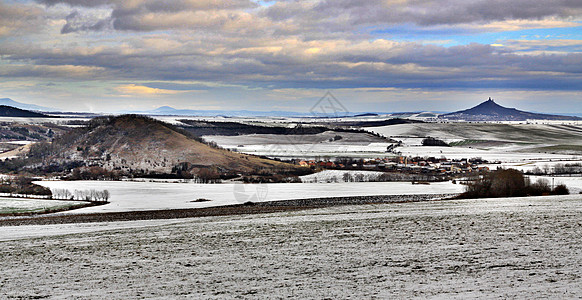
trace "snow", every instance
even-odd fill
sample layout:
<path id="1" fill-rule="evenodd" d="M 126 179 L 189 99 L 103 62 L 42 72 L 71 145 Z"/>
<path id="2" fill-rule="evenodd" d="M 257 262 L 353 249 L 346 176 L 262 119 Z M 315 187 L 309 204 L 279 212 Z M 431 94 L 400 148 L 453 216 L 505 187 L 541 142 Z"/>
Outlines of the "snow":
<path id="1" fill-rule="evenodd" d="M 91 119 L 91 118 L 64 117 L 54 118 L 35 118 L 13 117 L 0 117 L 0 122 L 5 122 L 25 124 L 38 124 L 51 123 L 56 124 L 63 125 L 70 121 L 87 121 Z"/>
<path id="2" fill-rule="evenodd" d="M 38 199 L 16 198 L 0 198 L 0 212 L 21 212 L 41 210 L 52 208 L 67 206 L 78 205 L 85 202 L 73 201 L 45 200 Z"/>
<path id="3" fill-rule="evenodd" d="M 367 130 L 404 142 L 404 146 L 395 149 L 404 155 L 426 157 L 424 156 L 443 157 L 454 159 L 480 157 L 490 161 L 513 162 L 527 162 L 539 160 L 579 160 L 582 155 L 568 154 L 539 153 L 540 147 L 547 147 L 565 145 L 580 145 L 581 130 L 577 130 L 571 126 L 546 124 L 503 124 L 481 123 L 422 123 L 420 124 L 404 124 L 367 128 Z M 501 145 L 489 144 L 465 147 L 424 147 L 420 146 L 423 138 L 428 136 L 438 138 L 447 142 L 467 140 L 493 141 L 506 143 Z"/>
<path id="4" fill-rule="evenodd" d="M 254 215 L 213 217 L 190 219 L 88 224 L 10 227 L 0 230 L 2 266 L 0 273 L 3 297 L 10 298 L 100 299 L 113 297 L 126 299 L 145 298 L 253 298 L 410 299 L 414 298 L 453 299 L 479 298 L 521 299 L 576 299 L 582 295 L 582 278 L 579 273 L 582 260 L 582 240 L 580 220 L 582 216 L 582 196 L 568 196 L 445 201 L 376 205 L 347 206 L 313 210 Z"/>
<path id="5" fill-rule="evenodd" d="M 33 143 L 33 141 L 19 140 L 21 141 L 10 141 L 4 143 L 19 145 L 27 145 Z"/>
<path id="6" fill-rule="evenodd" d="M 523 171 L 523 172 L 532 171 L 537 167 L 542 170 L 546 167 L 552 169 L 556 165 L 561 164 L 559 165 L 572 164 L 582 164 L 582 160 L 552 160 L 544 159 L 542 160 L 526 162 L 512 162 L 514 163 L 509 162 L 497 164 L 493 164 L 487 165 L 490 169 L 495 169 L 498 167 L 507 168 L 511 168 Z"/>
<path id="7" fill-rule="evenodd" d="M 185 221 L 184 220 L 168 219 L 161 219 L 159 220 L 131 221 L 111 222 L 87 223 L 58 224 L 54 225 L 28 225 L 3 227 L 0 231 L 0 242 L 3 241 L 27 239 L 33 238 L 53 236 L 84 233 L 99 232 L 112 230 L 127 229 L 132 229 L 153 226 L 158 226 L 176 223 Z"/>
<path id="8" fill-rule="evenodd" d="M 221 147 L 228 149 L 234 149 L 238 152 L 255 155 L 282 158 L 300 158 L 304 159 L 323 158 L 351 157 L 356 158 L 373 158 L 394 156 L 394 154 L 385 152 L 387 148 L 392 143 L 370 143 L 362 145 L 344 144 L 337 143 L 319 144 L 308 143 L 306 144 L 294 144 L 290 145 L 280 144 L 264 144 L 244 145 L 244 147 L 237 147 L 240 145 L 228 144 L 222 144 Z"/>
<path id="9" fill-rule="evenodd" d="M 478 157 L 492 162 L 496 161 L 505 162 L 520 163 L 543 160 L 565 161 L 576 160 L 580 159 L 580 155 L 555 154 L 539 153 L 516 152 L 515 148 L 508 148 L 500 147 L 492 149 L 478 149 L 472 148 L 450 147 L 405 146 L 396 148 L 396 151 L 402 152 L 402 155 L 417 157 L 445 157 L 449 159 L 477 158 Z"/>
<path id="10" fill-rule="evenodd" d="M 107 190 L 111 193 L 110 204 L 100 206 L 90 207 L 59 213 L 63 214 L 113 212 L 167 209 L 195 208 L 238 204 L 250 201 L 256 202 L 326 197 L 380 195 L 459 193 L 463 191 L 463 186 L 447 182 L 433 183 L 429 185 L 414 185 L 404 182 L 314 183 L 243 184 L 204 184 L 182 183 L 133 182 L 113 181 L 41 181 L 36 183 L 53 189 L 62 188 L 72 191 L 77 190 Z M 209 199 L 209 202 L 190 202 L 200 198 Z"/>

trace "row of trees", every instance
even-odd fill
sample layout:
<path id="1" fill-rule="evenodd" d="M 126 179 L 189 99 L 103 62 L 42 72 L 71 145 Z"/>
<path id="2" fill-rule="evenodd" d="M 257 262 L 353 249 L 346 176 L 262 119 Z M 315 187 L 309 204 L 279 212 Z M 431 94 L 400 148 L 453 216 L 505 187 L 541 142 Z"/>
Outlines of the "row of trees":
<path id="1" fill-rule="evenodd" d="M 74 200 L 87 201 L 101 203 L 107 203 L 110 197 L 110 194 L 108 190 L 97 190 L 93 189 L 87 190 L 75 190 L 72 192 L 66 189 L 53 189 L 52 192 L 53 199 Z"/>
<path id="2" fill-rule="evenodd" d="M 343 182 L 403 182 L 410 181 L 415 182 L 419 181 L 424 182 L 433 182 L 444 181 L 450 179 L 448 176 L 436 176 L 428 174 L 419 174 L 397 173 L 384 173 L 380 174 L 362 173 L 354 173 L 346 172 L 339 176 L 332 176 L 328 178 L 318 178 L 317 175 L 307 182 L 315 183 L 320 182 L 336 183 Z"/>
<path id="3" fill-rule="evenodd" d="M 554 175 L 577 174 L 582 174 L 582 164 L 578 163 L 572 164 L 556 164 L 552 167 L 546 165 L 541 168 L 537 166 L 531 170 L 527 170 L 526 174 L 531 175 Z"/>

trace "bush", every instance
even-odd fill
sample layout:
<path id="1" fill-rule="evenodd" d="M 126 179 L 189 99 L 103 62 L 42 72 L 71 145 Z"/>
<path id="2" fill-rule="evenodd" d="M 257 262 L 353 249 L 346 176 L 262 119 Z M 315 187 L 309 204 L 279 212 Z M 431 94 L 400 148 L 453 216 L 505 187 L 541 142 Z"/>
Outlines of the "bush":
<path id="1" fill-rule="evenodd" d="M 552 192 L 549 182 L 547 179 L 539 178 L 536 182 L 532 184 L 527 187 L 527 195 L 531 196 L 535 196 L 548 195 Z"/>
<path id="2" fill-rule="evenodd" d="M 569 194 L 569 190 L 564 184 L 560 184 L 555 187 L 551 194 L 556 195 L 567 195 Z"/>
<path id="3" fill-rule="evenodd" d="M 467 185 L 464 193 L 458 196 L 458 198 L 485 198 L 508 197 L 536 196 L 549 195 L 565 195 L 569 194 L 568 188 L 564 184 L 559 185 L 552 189 L 547 179 L 539 179 L 531 185 L 528 180 L 524 177 L 522 172 L 514 169 L 501 169 L 486 174 L 481 178 Z"/>
<path id="4" fill-rule="evenodd" d="M 464 193 L 460 195 L 460 198 L 483 198 L 506 197 L 526 196 L 526 188 L 525 179 L 523 175 L 520 171 L 513 169 L 501 170 L 497 170 L 486 174 L 481 178 L 472 183 L 468 184 Z"/>
<path id="5" fill-rule="evenodd" d="M 450 145 L 443 141 L 432 137 L 428 137 L 422 140 L 422 145 L 425 146 L 440 146 L 449 147 Z"/>

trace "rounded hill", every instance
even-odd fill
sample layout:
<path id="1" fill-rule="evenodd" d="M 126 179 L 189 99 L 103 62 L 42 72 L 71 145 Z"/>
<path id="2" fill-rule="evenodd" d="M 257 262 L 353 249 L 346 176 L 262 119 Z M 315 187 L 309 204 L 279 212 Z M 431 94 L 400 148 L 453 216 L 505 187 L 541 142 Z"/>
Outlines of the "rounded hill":
<path id="1" fill-rule="evenodd" d="M 31 148 L 28 158 L 45 167 L 60 166 L 67 168 L 78 166 L 94 166 L 109 170 L 115 170 L 123 173 L 134 174 L 168 174 L 180 172 L 188 172 L 195 175 L 205 170 L 212 170 L 217 173 L 256 173 L 261 171 L 275 173 L 305 173 L 304 169 L 293 165 L 281 162 L 233 152 L 205 143 L 202 139 L 172 125 L 148 117 L 137 115 L 124 115 L 113 117 L 101 117 L 91 120 L 87 126 L 75 129 L 54 139 L 51 143 L 43 143 L 35 145 Z"/>

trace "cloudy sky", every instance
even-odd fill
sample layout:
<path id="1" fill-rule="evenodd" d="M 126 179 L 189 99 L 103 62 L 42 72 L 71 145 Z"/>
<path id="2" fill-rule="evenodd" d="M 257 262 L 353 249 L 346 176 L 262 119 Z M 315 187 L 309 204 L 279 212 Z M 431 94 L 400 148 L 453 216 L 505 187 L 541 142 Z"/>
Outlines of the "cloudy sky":
<path id="1" fill-rule="evenodd" d="M 0 98 L 8 97 L 17 101 L 70 110 L 88 111 L 146 110 L 166 105 L 178 108 L 236 110 L 281 110 L 305 112 L 329 90 L 350 111 L 413 111 L 428 110 L 447 111 L 465 108 L 492 97 L 503 105 L 536 111 L 582 113 L 582 0 L 365 0 L 254 1 L 250 0 L 184 0 L 164 1 L 142 0 L 0 0 Z"/>

